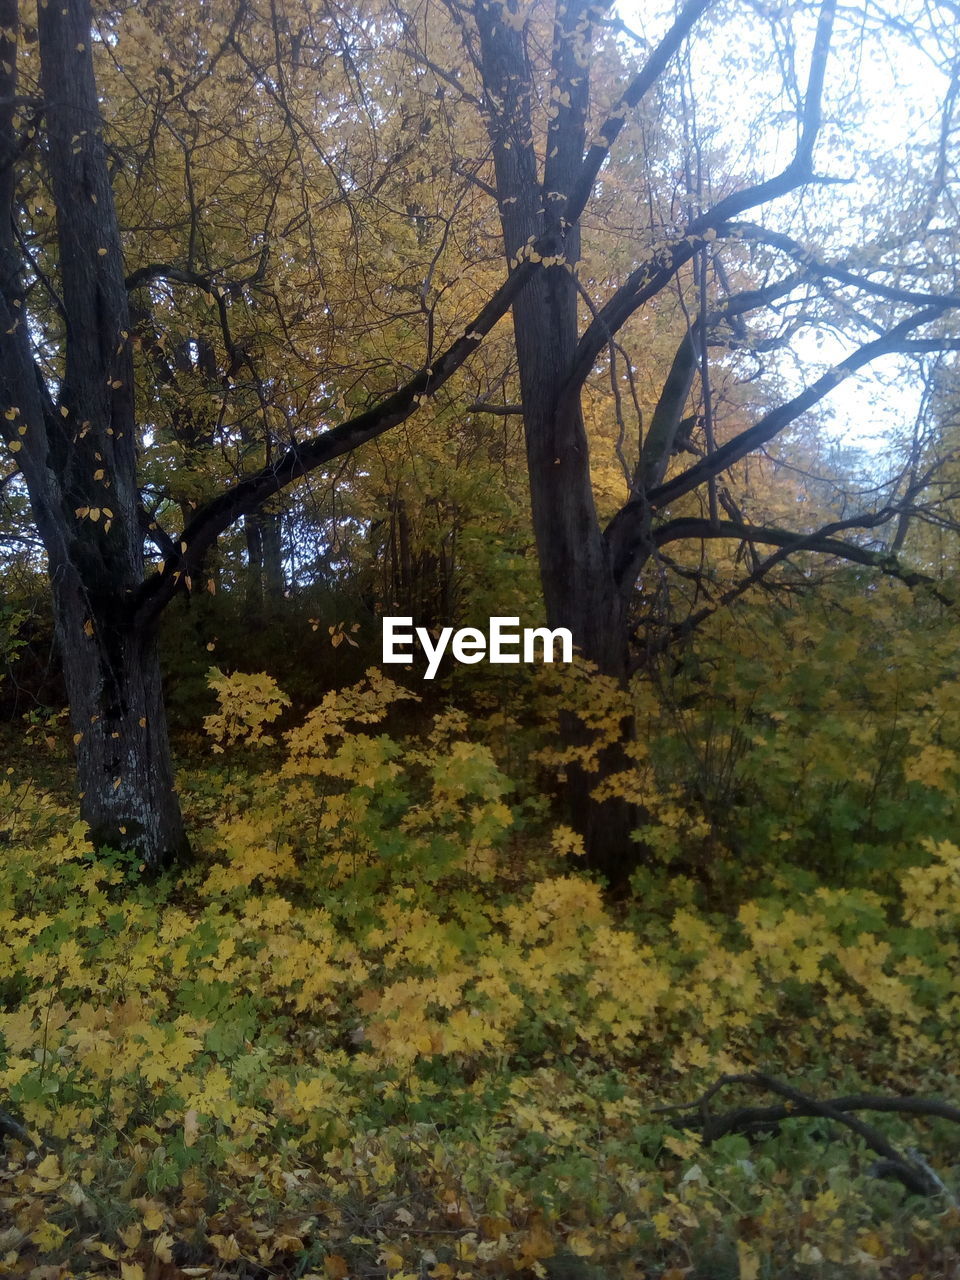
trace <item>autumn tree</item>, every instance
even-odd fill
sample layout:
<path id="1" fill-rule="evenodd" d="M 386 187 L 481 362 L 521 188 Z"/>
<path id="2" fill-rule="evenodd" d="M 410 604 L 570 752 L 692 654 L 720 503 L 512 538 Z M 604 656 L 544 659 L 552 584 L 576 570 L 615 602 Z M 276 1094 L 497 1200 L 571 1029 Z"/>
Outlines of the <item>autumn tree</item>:
<path id="1" fill-rule="evenodd" d="M 918 356 L 957 348 L 951 317 L 959 301 L 943 219 L 950 179 L 957 54 L 935 11 L 920 24 L 949 67 L 938 128 L 897 222 L 869 227 L 871 243 L 851 250 L 852 231 L 816 236 L 839 149 L 831 45 L 853 41 L 846 14 L 838 37 L 833 1 L 758 17 L 746 5 L 690 0 L 645 47 L 598 5 L 434 4 L 343 10 L 295 3 L 210 5 L 204 26 L 176 5 L 146 4 L 93 12 L 85 0 L 38 7 L 0 0 L 0 383 L 3 437 L 25 485 L 47 557 L 85 812 L 97 841 L 136 848 L 157 867 L 185 848 L 165 728 L 154 632 L 167 604 L 203 582 L 205 560 L 225 530 L 246 520 L 249 561 L 265 570 L 277 494 L 417 415 L 469 433 L 469 414 L 522 415 L 533 525 L 547 615 L 607 674 L 627 678 L 666 548 L 721 540 L 773 549 L 749 576 L 761 577 L 794 552 L 846 557 L 891 573 L 911 573 L 856 531 L 882 528 L 917 501 L 916 485 L 891 489 L 880 504 L 811 529 L 756 524 L 734 493 L 738 465 L 812 410 L 839 382 L 883 355 Z M 768 31 L 740 70 L 771 60 L 783 70 L 776 93 L 761 78 L 757 126 L 765 145 L 739 166 L 708 146 L 703 116 L 714 85 L 702 52 L 731 67 L 730 31 Z M 788 348 L 802 317 L 847 333 L 844 354 L 796 387 L 776 369 L 771 390 L 751 395 L 762 354 Z M 596 420 L 600 378 L 611 385 L 624 487 L 599 517 L 585 407 Z M 481 389 L 456 376 L 482 345 L 507 361 Z M 609 822 L 592 843 L 597 866 L 622 864 L 626 831 Z M 622 400 L 639 374 L 657 388 L 627 427 Z M 865 23 L 868 52 L 902 29 L 871 14 Z M 758 217 L 789 195 L 803 212 L 793 223 Z M 512 308 L 513 341 L 492 332 Z M 654 344 L 645 317 L 670 316 Z"/>

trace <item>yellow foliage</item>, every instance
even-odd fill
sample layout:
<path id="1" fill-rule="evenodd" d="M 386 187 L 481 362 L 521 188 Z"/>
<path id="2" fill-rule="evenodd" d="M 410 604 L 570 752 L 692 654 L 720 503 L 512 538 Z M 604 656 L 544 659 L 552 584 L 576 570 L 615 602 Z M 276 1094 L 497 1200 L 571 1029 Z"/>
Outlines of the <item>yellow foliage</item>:
<path id="1" fill-rule="evenodd" d="M 889 1078 L 944 1080 L 960 1049 L 955 1010 L 960 1006 L 960 850 L 948 840 L 930 841 L 883 891 L 791 882 L 716 912 L 681 879 L 619 908 L 605 900 L 600 884 L 560 861 L 578 847 L 565 827 L 530 832 L 492 752 L 459 714 L 440 713 L 413 742 L 371 733 L 397 689 L 371 678 L 335 698 L 278 744 L 276 766 L 224 781 L 216 820 L 201 834 L 201 864 L 167 892 L 121 886 L 112 869 L 91 864 L 83 832 L 15 843 L 1 867 L 7 1002 L 0 1010 L 0 1088 L 30 1128 L 65 1145 L 18 1170 L 19 1192 L 37 1206 L 28 1247 L 66 1258 L 88 1248 L 66 1209 L 107 1182 L 128 1210 L 98 1256 L 146 1276 L 181 1230 L 204 1231 L 208 1260 L 277 1259 L 321 1239 L 327 1277 L 356 1266 L 405 1274 L 448 1232 L 454 1268 L 538 1268 L 563 1255 L 609 1270 L 624 1251 L 643 1251 L 666 1271 L 706 1232 L 725 1232 L 727 1253 L 749 1277 L 767 1249 L 787 1267 L 804 1248 L 831 1258 L 888 1256 L 895 1234 L 886 1220 L 862 1229 L 873 1188 L 838 1178 L 836 1145 L 819 1143 L 815 1173 L 772 1178 L 767 1147 L 706 1146 L 655 1108 L 695 1097 L 719 1075 L 763 1067 L 823 1091 L 823 1079 L 886 1090 Z M 634 759 L 676 840 L 693 828 L 679 796 L 666 797 L 649 752 Z M 612 694 L 598 731 L 611 733 L 618 704 Z M 377 1225 L 359 1230 L 352 1216 L 358 1203 Z"/>
<path id="2" fill-rule="evenodd" d="M 264 725 L 275 721 L 290 702 L 288 696 L 279 690 L 274 679 L 262 673 L 253 674 L 235 673 L 227 676 L 217 668 L 210 668 L 209 683 L 217 695 L 220 711 L 204 718 L 206 732 L 214 739 L 212 750 L 222 753 L 226 747 L 240 744 L 250 747 L 264 746 L 274 742 L 274 738 L 263 732 Z"/>

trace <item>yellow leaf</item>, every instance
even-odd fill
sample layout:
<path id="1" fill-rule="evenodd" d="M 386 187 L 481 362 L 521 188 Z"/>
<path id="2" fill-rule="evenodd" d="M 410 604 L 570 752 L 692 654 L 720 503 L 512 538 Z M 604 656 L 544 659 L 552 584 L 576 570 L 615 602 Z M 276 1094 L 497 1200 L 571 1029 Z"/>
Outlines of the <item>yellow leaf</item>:
<path id="1" fill-rule="evenodd" d="M 175 1243 L 173 1235 L 168 1232 L 164 1231 L 156 1237 L 153 1243 L 153 1249 L 154 1255 L 161 1263 L 172 1264 L 172 1250 Z"/>
<path id="2" fill-rule="evenodd" d="M 133 1250 L 139 1246 L 142 1238 L 142 1229 L 140 1223 L 135 1223 L 125 1228 L 118 1228 L 117 1233 L 123 1243 L 128 1249 Z"/>
<path id="3" fill-rule="evenodd" d="M 758 1280 L 760 1264 L 760 1258 L 749 1245 L 742 1241 L 738 1241 L 737 1247 L 739 1270 L 739 1280 Z"/>
<path id="4" fill-rule="evenodd" d="M 221 1234 L 214 1234 L 209 1237 L 209 1242 L 214 1248 L 221 1259 L 228 1262 L 233 1261 L 240 1257 L 241 1251 L 235 1236 L 231 1234 L 228 1238 Z"/>
<path id="5" fill-rule="evenodd" d="M 51 1251 L 59 1247 L 70 1233 L 51 1222 L 44 1220 L 31 1234 L 30 1238 L 43 1252 Z"/>
<path id="6" fill-rule="evenodd" d="M 567 1247 L 576 1255 L 582 1257 L 590 1257 L 595 1251 L 594 1245 L 586 1232 L 571 1232 L 567 1238 Z"/>
<path id="7" fill-rule="evenodd" d="M 383 1248 L 378 1256 L 378 1260 L 384 1264 L 388 1273 L 394 1273 L 402 1270 L 404 1263 L 402 1255 L 389 1245 Z"/>
<path id="8" fill-rule="evenodd" d="M 164 1218 L 162 1210 L 159 1206 L 154 1203 L 149 1202 L 144 1206 L 143 1219 L 143 1224 L 147 1231 L 158 1231 L 163 1224 Z"/>
<path id="9" fill-rule="evenodd" d="M 55 1180 L 61 1176 L 61 1172 L 58 1159 L 56 1155 L 50 1154 L 43 1159 L 37 1166 L 34 1172 L 34 1179 Z"/>

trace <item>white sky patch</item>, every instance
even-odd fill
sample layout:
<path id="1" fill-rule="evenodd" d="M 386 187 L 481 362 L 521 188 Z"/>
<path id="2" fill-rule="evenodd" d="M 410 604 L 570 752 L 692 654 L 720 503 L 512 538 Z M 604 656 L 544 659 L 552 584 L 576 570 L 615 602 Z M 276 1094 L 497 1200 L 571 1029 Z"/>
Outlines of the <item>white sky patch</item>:
<path id="1" fill-rule="evenodd" d="M 918 203 L 935 166 L 942 104 L 949 82 L 948 66 L 958 55 L 955 19 L 922 0 L 895 0 L 880 7 L 867 0 L 862 10 L 840 8 L 825 83 L 823 119 L 815 155 L 817 173 L 843 179 L 843 184 L 809 188 L 751 211 L 744 216 L 816 248 L 822 261 L 842 262 L 853 256 L 858 272 L 876 268 L 881 245 L 916 232 Z M 776 0 L 764 10 L 720 4 L 706 16 L 689 43 L 699 134 L 722 159 L 723 169 L 745 183 L 776 174 L 790 161 L 798 134 L 797 96 L 805 87 L 817 11 L 813 4 L 803 10 Z M 812 411 L 820 417 L 825 436 L 876 453 L 913 428 L 924 390 L 914 365 L 906 357 L 888 356 L 877 360 L 839 385 Z M 790 395 L 875 335 L 852 324 L 850 342 L 838 337 L 835 326 L 804 329 L 790 341 L 790 358 L 776 363 Z M 616 8 L 626 25 L 654 45 L 675 16 L 673 6 L 621 0 Z M 876 278 L 922 291 L 937 285 L 921 272 L 900 280 L 881 274 Z M 953 230 L 934 212 L 929 221 L 930 237 Z M 796 86 L 785 86 L 784 70 L 793 67 Z M 780 24 L 777 42 L 771 35 L 771 21 Z"/>
<path id="2" fill-rule="evenodd" d="M 924 389 L 909 361 L 904 356 L 888 355 L 878 359 L 844 380 L 827 395 L 817 408 L 821 433 L 840 443 L 873 453 L 883 451 L 895 437 L 911 428 L 920 410 Z M 795 335 L 792 346 L 806 372 L 806 382 L 812 381 L 818 374 L 839 363 L 855 349 L 853 343 L 841 341 L 833 332 L 810 329 Z"/>

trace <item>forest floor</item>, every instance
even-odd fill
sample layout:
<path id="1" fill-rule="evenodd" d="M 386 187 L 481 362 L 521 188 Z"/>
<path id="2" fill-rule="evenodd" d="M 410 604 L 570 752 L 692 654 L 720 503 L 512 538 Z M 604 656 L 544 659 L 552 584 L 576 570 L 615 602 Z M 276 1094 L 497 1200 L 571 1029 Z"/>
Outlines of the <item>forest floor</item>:
<path id="1" fill-rule="evenodd" d="M 960 1272 L 960 1085 L 960 849 L 946 840 L 906 841 L 878 878 L 847 882 L 779 860 L 752 878 L 722 851 L 711 877 L 660 864 L 638 868 L 632 894 L 614 903 L 577 861 L 574 833 L 551 821 L 543 796 L 505 773 L 484 736 L 451 712 L 400 741 L 374 727 L 391 691 L 374 681 L 324 705 L 275 744 L 230 713 L 252 696 L 235 686 L 207 727 L 222 753 L 187 764 L 180 784 L 196 847 L 193 864 L 146 884 L 134 858 L 91 847 L 68 798 L 65 755 L 39 741 L 13 748 L 0 787 L 0 1107 L 5 1134 L 0 1181 L 0 1274 L 44 1280 L 100 1275 L 129 1280 L 266 1276 L 414 1280 L 510 1276 L 578 1280 L 954 1279 Z"/>

